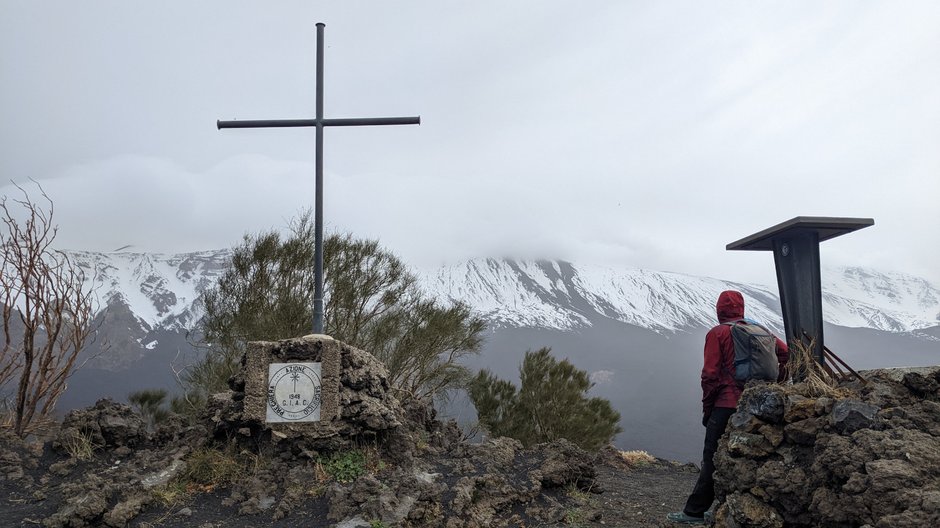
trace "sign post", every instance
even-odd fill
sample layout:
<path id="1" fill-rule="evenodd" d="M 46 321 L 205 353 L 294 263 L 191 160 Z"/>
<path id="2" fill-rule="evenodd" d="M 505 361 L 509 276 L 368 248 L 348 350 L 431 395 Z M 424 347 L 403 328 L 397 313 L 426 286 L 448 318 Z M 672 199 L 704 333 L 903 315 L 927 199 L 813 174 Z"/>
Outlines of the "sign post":
<path id="1" fill-rule="evenodd" d="M 819 243 L 823 241 L 873 225 L 875 220 L 867 218 L 804 217 L 797 217 L 727 245 L 726 250 L 740 250 L 773 251 L 787 343 L 806 343 L 803 338 L 808 338 L 812 344 L 812 354 L 820 364 L 825 364 L 824 350 L 821 285 L 820 274 Z"/>

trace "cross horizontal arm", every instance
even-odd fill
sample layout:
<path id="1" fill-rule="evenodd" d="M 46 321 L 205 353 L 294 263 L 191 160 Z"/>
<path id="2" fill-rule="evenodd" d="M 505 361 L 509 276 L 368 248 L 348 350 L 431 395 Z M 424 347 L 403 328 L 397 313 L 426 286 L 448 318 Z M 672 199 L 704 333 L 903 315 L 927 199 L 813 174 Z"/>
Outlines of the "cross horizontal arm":
<path id="1" fill-rule="evenodd" d="M 413 116 L 409 117 L 395 117 L 373 118 L 326 118 L 322 120 L 325 126 L 359 126 L 382 125 L 410 125 L 415 124 L 420 125 L 420 116 Z"/>
<path id="2" fill-rule="evenodd" d="M 258 128 L 281 127 L 315 127 L 318 123 L 318 119 L 288 119 L 284 120 L 255 120 L 217 121 L 217 129 L 234 128 Z M 406 117 L 360 118 L 325 118 L 319 121 L 324 126 L 361 126 L 384 125 L 403 125 L 420 124 L 420 116 Z"/>

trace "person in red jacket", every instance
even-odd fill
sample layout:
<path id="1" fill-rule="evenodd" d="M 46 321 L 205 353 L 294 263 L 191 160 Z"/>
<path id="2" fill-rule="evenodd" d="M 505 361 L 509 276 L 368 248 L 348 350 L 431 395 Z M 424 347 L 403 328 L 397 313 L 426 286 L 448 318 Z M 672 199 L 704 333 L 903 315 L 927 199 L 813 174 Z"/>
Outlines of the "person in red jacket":
<path id="1" fill-rule="evenodd" d="M 730 418 L 735 411 L 743 388 L 734 378 L 734 348 L 730 325 L 724 323 L 744 320 L 744 300 L 742 294 L 736 291 L 724 291 L 719 296 L 716 307 L 719 324 L 711 329 L 706 336 L 704 350 L 704 364 L 701 375 L 703 414 L 702 424 L 706 427 L 702 464 L 699 478 L 682 512 L 671 513 L 666 517 L 671 521 L 689 524 L 704 524 L 704 516 L 714 500 L 713 457 Z M 785 367 L 789 357 L 787 345 L 778 338 L 776 342 L 776 351 L 779 369 L 778 381 L 783 381 L 786 377 Z"/>

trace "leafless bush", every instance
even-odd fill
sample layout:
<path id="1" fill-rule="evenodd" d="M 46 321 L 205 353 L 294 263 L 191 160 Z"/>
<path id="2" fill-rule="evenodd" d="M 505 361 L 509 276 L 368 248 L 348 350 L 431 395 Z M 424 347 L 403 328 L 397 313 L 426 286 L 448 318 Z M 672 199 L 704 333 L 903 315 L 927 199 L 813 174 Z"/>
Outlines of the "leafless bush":
<path id="1" fill-rule="evenodd" d="M 0 350 L 0 387 L 6 388 L 15 383 L 11 420 L 15 433 L 24 437 L 37 425 L 51 417 L 58 399 L 67 387 L 67 379 L 75 371 L 78 355 L 91 335 L 92 301 L 91 291 L 83 290 L 83 272 L 66 254 L 51 247 L 58 231 L 53 222 L 53 205 L 51 199 L 39 188 L 46 207 L 33 203 L 25 189 L 16 185 L 22 195 L 21 199 L 0 198 L 0 218 L 4 226 L 0 229 L 0 302 L 2 309 L 3 341 Z"/>

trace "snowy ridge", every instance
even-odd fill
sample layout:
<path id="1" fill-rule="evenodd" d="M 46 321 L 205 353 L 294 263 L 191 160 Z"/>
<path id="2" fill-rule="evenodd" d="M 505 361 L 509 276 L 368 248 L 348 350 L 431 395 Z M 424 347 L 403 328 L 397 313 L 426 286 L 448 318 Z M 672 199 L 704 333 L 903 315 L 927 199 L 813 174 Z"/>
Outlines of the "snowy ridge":
<path id="1" fill-rule="evenodd" d="M 776 328 L 782 328 L 782 320 L 769 303 L 776 302 L 776 296 L 765 288 L 734 283 L 715 279 L 639 269 L 619 269 L 595 266 L 576 266 L 570 263 L 555 261 L 521 262 L 505 260 L 474 260 L 421 273 L 422 283 L 427 291 L 442 298 L 464 302 L 478 310 L 493 324 L 501 326 L 540 327 L 567 330 L 590 325 L 600 316 L 659 331 L 675 331 L 690 327 L 711 326 L 715 319 L 714 304 L 720 292 L 729 289 L 739 289 L 750 299 L 759 301 L 748 306 L 748 315 Z"/>
<path id="2" fill-rule="evenodd" d="M 70 257 L 84 270 L 86 286 L 95 292 L 97 312 L 117 303 L 124 303 L 142 324 L 144 329 L 149 330 L 159 327 L 177 329 L 192 319 L 193 304 L 204 289 L 214 284 L 227 265 L 231 254 L 226 250 L 171 255 L 142 253 L 123 253 L 69 252 Z"/>
<path id="3" fill-rule="evenodd" d="M 714 303 L 722 290 L 735 289 L 745 294 L 747 315 L 780 331 L 782 325 L 776 288 L 737 283 L 718 279 L 639 269 L 578 265 L 557 261 L 519 262 L 509 260 L 483 259 L 421 272 L 422 282 L 428 291 L 442 298 L 465 302 L 482 313 L 494 324 L 502 326 L 539 327 L 567 330 L 592 325 L 600 316 L 662 332 L 672 332 L 686 328 L 712 326 L 715 321 Z M 897 273 L 884 273 L 858 268 L 828 268 L 822 271 L 824 316 L 828 322 L 849 327 L 863 327 L 896 332 L 910 331 L 940 325 L 940 290 L 923 279 Z"/>
<path id="4" fill-rule="evenodd" d="M 828 321 L 847 327 L 866 327 L 894 331 L 908 331 L 940 325 L 940 290 L 925 279 L 897 272 L 882 272 L 856 267 L 842 268 L 823 268 L 822 273 L 824 312 Z"/>
<path id="5" fill-rule="evenodd" d="M 747 315 L 783 332 L 776 288 L 717 279 L 641 269 L 578 265 L 562 261 L 519 261 L 500 259 L 478 259 L 417 272 L 425 290 L 442 299 L 464 301 L 495 326 L 546 328 L 568 330 L 594 325 L 600 320 L 611 319 L 663 333 L 712 326 L 715 321 L 714 304 L 721 290 L 736 289 L 745 294 Z M 70 256 L 84 269 L 88 286 L 95 288 L 98 310 L 123 305 L 146 332 L 161 329 L 181 332 L 198 319 L 194 303 L 202 292 L 216 282 L 229 264 L 230 250 L 176 254 L 70 252 Z M 822 271 L 824 318 L 832 324 L 897 332 L 907 332 L 940 325 L 940 290 L 924 279 L 906 274 L 855 268 L 826 268 Z"/>

